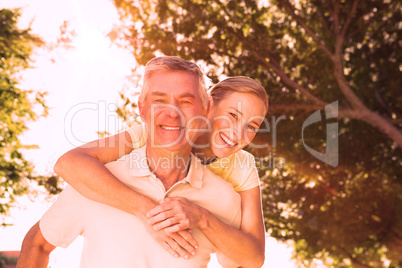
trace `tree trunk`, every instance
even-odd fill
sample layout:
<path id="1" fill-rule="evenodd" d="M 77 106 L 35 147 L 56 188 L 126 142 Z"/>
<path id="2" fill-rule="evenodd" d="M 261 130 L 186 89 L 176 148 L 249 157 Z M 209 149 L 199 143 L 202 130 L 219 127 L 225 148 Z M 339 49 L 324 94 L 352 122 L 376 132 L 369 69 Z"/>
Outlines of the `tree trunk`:
<path id="1" fill-rule="evenodd" d="M 387 136 L 398 144 L 399 148 L 402 148 L 402 132 L 388 120 L 376 112 L 368 110 L 360 115 L 362 115 L 360 119 L 365 122 L 378 129 L 382 132 Z"/>

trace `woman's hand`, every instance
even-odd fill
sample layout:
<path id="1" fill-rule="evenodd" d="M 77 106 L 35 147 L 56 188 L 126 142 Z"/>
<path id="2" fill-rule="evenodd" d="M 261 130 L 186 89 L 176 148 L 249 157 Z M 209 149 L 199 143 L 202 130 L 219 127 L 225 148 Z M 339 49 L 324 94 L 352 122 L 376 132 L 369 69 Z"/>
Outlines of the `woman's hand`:
<path id="1" fill-rule="evenodd" d="M 163 230 L 168 233 L 172 233 L 196 227 L 200 227 L 206 224 L 206 210 L 200 206 L 196 205 L 184 198 L 178 197 L 172 197 L 164 199 L 160 203 L 160 205 L 150 210 L 146 215 L 148 218 L 148 224 L 150 224 L 155 231 Z"/>
<path id="2" fill-rule="evenodd" d="M 188 259 L 190 255 L 195 255 L 198 247 L 198 243 L 191 234 L 191 230 L 184 230 L 177 232 L 172 233 L 168 233 L 162 230 L 158 231 L 154 231 L 149 225 L 145 224 L 147 230 L 154 239 L 167 251 L 174 257 L 182 257 Z"/>

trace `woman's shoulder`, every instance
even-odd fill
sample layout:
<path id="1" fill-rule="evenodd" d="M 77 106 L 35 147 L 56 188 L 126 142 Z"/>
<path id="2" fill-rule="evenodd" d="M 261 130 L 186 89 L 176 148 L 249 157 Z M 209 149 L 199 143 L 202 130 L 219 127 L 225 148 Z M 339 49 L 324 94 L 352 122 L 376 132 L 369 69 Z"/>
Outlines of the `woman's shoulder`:
<path id="1" fill-rule="evenodd" d="M 250 153 L 244 150 L 241 150 L 227 157 L 219 159 L 218 161 L 222 162 L 227 163 L 227 167 L 230 167 L 236 169 L 244 169 L 255 168 L 255 160 L 254 156 Z"/>
<path id="2" fill-rule="evenodd" d="M 146 142 L 147 138 L 147 134 L 145 124 L 141 123 L 143 124 L 137 124 L 125 129 L 129 134 L 131 139 L 132 145 L 133 143 L 133 148 L 139 148 L 143 146 Z"/>
<path id="3" fill-rule="evenodd" d="M 247 159 L 255 161 L 255 158 L 251 153 L 244 150 L 241 150 L 231 155 L 231 157 L 243 159 Z"/>
<path id="4" fill-rule="evenodd" d="M 259 185 L 258 173 L 256 169 L 255 161 L 254 157 L 251 153 L 241 150 L 227 157 L 218 159 L 218 160 L 208 166 L 214 173 L 220 176 L 225 180 L 231 183 L 237 192 L 246 190 L 250 189 Z"/>

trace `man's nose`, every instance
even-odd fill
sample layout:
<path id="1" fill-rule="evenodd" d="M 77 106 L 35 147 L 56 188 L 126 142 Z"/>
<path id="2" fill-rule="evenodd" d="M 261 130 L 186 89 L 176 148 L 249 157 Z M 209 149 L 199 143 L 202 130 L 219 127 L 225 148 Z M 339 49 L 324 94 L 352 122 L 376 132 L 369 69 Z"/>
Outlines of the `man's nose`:
<path id="1" fill-rule="evenodd" d="M 168 108 L 167 108 L 166 112 L 167 116 L 172 117 L 170 118 L 175 118 L 179 117 L 179 114 L 177 110 L 170 107 Z"/>
<path id="2" fill-rule="evenodd" d="M 175 118 L 180 117 L 181 112 L 179 107 L 178 107 L 177 103 L 173 102 L 171 102 L 166 108 L 165 112 L 167 116 L 172 117 L 170 118 Z"/>

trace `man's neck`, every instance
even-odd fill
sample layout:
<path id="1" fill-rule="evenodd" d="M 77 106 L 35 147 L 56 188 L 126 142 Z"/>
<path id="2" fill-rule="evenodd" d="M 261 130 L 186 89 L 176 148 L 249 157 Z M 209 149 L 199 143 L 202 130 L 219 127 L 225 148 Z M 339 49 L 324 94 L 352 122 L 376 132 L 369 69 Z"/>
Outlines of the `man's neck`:
<path id="1" fill-rule="evenodd" d="M 194 143 L 195 144 L 193 148 L 192 149 L 193 154 L 201 160 L 203 164 L 205 164 L 212 160 L 216 157 L 214 153 L 212 151 L 208 141 L 208 133 L 202 133 L 204 134 L 200 135 Z"/>
<path id="2" fill-rule="evenodd" d="M 191 157 L 191 147 L 190 147 L 175 151 L 164 149 L 156 148 L 152 148 L 147 143 L 146 151 L 146 155 L 150 171 L 154 173 L 157 178 L 164 184 L 166 190 L 170 189 L 175 183 L 183 179 L 187 176 L 188 171 Z"/>

